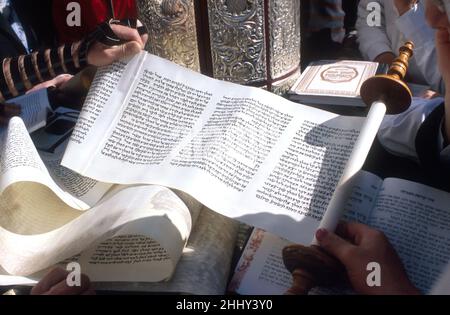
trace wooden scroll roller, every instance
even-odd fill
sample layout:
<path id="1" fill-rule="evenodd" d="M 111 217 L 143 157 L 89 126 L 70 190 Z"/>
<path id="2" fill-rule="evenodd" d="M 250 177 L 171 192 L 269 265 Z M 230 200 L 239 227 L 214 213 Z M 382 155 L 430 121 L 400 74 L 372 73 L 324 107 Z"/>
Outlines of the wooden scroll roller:
<path id="1" fill-rule="evenodd" d="M 407 72 L 409 61 L 413 54 L 413 42 L 407 42 L 400 50 L 400 55 L 395 59 L 386 75 L 378 75 L 370 78 L 364 82 L 361 88 L 361 97 L 370 108 L 366 122 L 361 131 L 349 160 L 356 161 L 356 163 L 348 163 L 339 182 L 319 227 L 334 231 L 339 220 L 338 214 L 342 214 L 348 196 L 345 192 L 350 191 L 352 180 L 361 168 L 386 112 L 390 114 L 399 114 L 410 106 L 412 99 L 412 95 L 410 90 L 403 80 Z M 285 294 L 305 295 L 313 288 L 319 286 L 324 287 L 347 283 L 347 279 L 344 266 L 336 259 L 325 252 L 313 242 L 312 246 L 293 245 L 285 247 L 282 253 L 285 266 L 293 275 L 293 285 Z"/>
<path id="2" fill-rule="evenodd" d="M 409 64 L 409 60 L 413 55 L 414 44 L 408 40 L 400 49 L 400 54 L 393 62 L 387 74 L 385 75 L 378 75 L 370 78 L 364 82 L 361 88 L 361 97 L 366 104 L 370 106 L 375 102 L 379 101 L 383 102 L 386 106 L 388 114 L 398 114 L 408 109 L 411 104 L 412 98 L 412 94 L 409 88 L 403 80 L 407 72 Z"/>

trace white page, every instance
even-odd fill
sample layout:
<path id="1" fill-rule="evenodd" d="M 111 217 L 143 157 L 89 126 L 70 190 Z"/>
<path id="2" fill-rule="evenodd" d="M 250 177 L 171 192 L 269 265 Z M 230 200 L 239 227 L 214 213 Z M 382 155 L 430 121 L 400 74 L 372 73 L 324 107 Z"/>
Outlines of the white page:
<path id="1" fill-rule="evenodd" d="M 50 102 L 49 104 L 47 89 L 42 89 L 28 94 L 27 94 L 8 100 L 7 103 L 12 103 L 20 105 L 21 109 L 21 113 L 20 116 L 23 120 L 27 128 L 30 133 L 35 131 L 45 126 L 46 126 L 47 115 L 50 110 L 51 112 Z"/>
<path id="2" fill-rule="evenodd" d="M 154 281 L 160 281 L 170 277 L 188 238 L 192 227 L 189 211 L 182 201 L 166 187 L 148 186 L 117 187 L 114 191 L 109 192 L 98 205 L 57 229 L 46 233 L 33 235 L 24 235 L 13 233 L 0 226 L 0 264 L 5 271 L 12 275 L 20 276 L 29 275 L 52 266 L 61 261 L 78 254 L 98 242 L 112 238 L 121 233 L 128 235 L 136 233 L 150 237 L 165 249 L 170 258 L 170 264 L 162 260 L 158 270 L 154 268 L 155 274 L 147 270 L 145 275 L 141 274 L 142 278 Z M 131 269 L 129 263 L 126 268 Z M 132 225 L 127 227 L 131 221 Z"/>
<path id="3" fill-rule="evenodd" d="M 152 218 L 144 221 L 128 223 L 114 233 L 114 238 L 104 241 L 97 242 L 79 254 L 69 258 L 51 267 L 28 276 L 12 276 L 0 267 L 0 285 L 34 285 L 56 266 L 65 269 L 69 263 L 76 262 L 80 264 L 83 273 L 88 275 L 90 279 L 98 289 L 121 290 L 155 291 L 160 285 L 151 285 L 147 282 L 159 281 L 173 270 L 173 260 L 168 261 L 165 251 L 152 237 L 157 238 L 155 231 L 162 228 L 167 230 L 160 232 L 166 240 L 179 238 L 174 234 L 173 225 L 167 225 L 167 220 L 160 217 Z M 207 264 L 209 259 L 217 259 L 217 264 L 227 265 L 230 261 L 234 243 L 233 238 L 236 223 L 231 220 L 210 212 L 205 211 L 199 224 L 189 241 L 188 248 L 183 249 L 183 256 L 180 264 L 188 267 L 178 267 L 175 275 L 176 279 L 161 285 L 167 287 L 167 291 L 187 285 L 187 280 L 181 281 L 177 278 L 190 277 L 193 270 L 192 264 Z M 167 189 L 155 187 L 153 191 L 160 192 L 151 197 L 155 208 L 163 208 L 158 206 L 158 202 L 165 202 L 170 205 L 165 207 L 175 210 L 179 205 L 178 197 L 188 207 L 190 215 L 184 212 L 186 222 L 189 223 L 189 217 L 192 217 L 192 225 L 196 221 L 203 206 L 194 199 L 183 192 L 175 192 L 176 196 Z M 132 263 L 126 263 L 125 259 L 131 259 L 136 250 L 128 245 L 139 247 L 141 254 L 155 258 L 147 262 L 137 263 L 135 258 Z M 223 284 L 213 283 L 208 283 L 210 289 L 204 288 L 206 290 L 212 290 L 210 286 L 217 286 L 223 289 L 226 283 L 228 271 L 222 267 L 224 275 Z M 179 273 L 179 269 L 189 269 L 190 274 Z M 217 276 L 217 270 L 211 265 L 211 274 Z M 219 251 L 220 255 L 212 255 L 211 251 Z M 129 249 L 126 253 L 120 250 L 125 248 Z M 176 255 L 182 252 L 175 248 Z M 204 259 L 204 255 L 208 255 L 208 259 Z M 136 288 L 129 286 L 138 286 L 140 290 Z M 149 246 L 154 250 L 148 251 Z M 119 243 L 117 238 L 121 238 Z M 223 244 L 218 246 L 219 242 Z M 145 244 L 147 248 L 143 248 Z"/>
<path id="4" fill-rule="evenodd" d="M 82 176 L 71 170 L 61 165 L 61 161 L 67 144 L 67 141 L 56 148 L 53 153 L 41 151 L 38 152 L 51 177 L 60 189 L 91 206 L 95 205 L 113 185 L 112 184 L 104 183 Z"/>
<path id="5" fill-rule="evenodd" d="M 145 283 L 141 280 L 136 282 L 128 283 L 115 283 L 108 279 L 108 282 L 95 284 L 95 289 L 139 292 L 154 292 L 175 293 L 204 295 L 219 294 L 224 294 L 226 290 L 235 241 L 237 235 L 238 223 L 232 220 L 222 216 L 204 207 L 194 228 L 173 277 L 170 281 L 158 283 Z"/>
<path id="6" fill-rule="evenodd" d="M 292 243 L 276 236 L 259 229 L 255 229 L 252 234 L 243 252 L 232 279 L 230 283 L 229 290 L 242 295 L 280 295 L 285 293 L 292 285 L 292 276 L 284 265 L 281 253 L 282 249 Z"/>
<path id="7" fill-rule="evenodd" d="M 294 86 L 292 92 L 300 95 L 313 96 L 330 96 L 354 98 L 360 98 L 360 88 L 365 80 L 375 75 L 379 64 L 374 62 L 346 60 L 340 61 L 318 61 L 310 64 Z"/>
<path id="8" fill-rule="evenodd" d="M 348 221 L 354 221 L 365 224 L 368 224 L 372 212 L 376 204 L 379 192 L 383 184 L 383 180 L 379 177 L 369 172 L 361 170 L 357 175 L 352 187 L 352 191 L 345 208 L 344 213 L 343 220 Z"/>
<path id="9" fill-rule="evenodd" d="M 376 206 L 371 216 L 369 224 L 385 233 L 396 250 L 403 262 L 409 277 L 415 285 L 425 293 L 430 291 L 434 283 L 445 269 L 450 259 L 450 212 L 449 208 L 450 194 L 420 184 L 398 179 L 389 178 L 385 180 L 379 195 Z"/>
<path id="10" fill-rule="evenodd" d="M 71 208 L 79 210 L 85 210 L 90 207 L 84 202 L 76 198 L 65 192 L 53 181 L 39 155 L 29 135 L 21 118 L 17 117 L 13 117 L 10 121 L 6 133 L 3 134 L 0 149 L 0 192 L 4 192 L 9 187 L 14 184 L 26 185 L 31 182 L 43 184 L 51 190 L 54 194 Z"/>
<path id="11" fill-rule="evenodd" d="M 213 210 L 222 214 L 265 229 L 295 241 L 306 244 L 311 243 L 313 232 L 318 225 L 365 119 L 356 117 L 343 117 L 296 104 L 259 89 L 244 87 L 211 79 L 154 56 L 142 54 L 136 57 L 129 66 L 133 69 L 146 57 L 143 66 L 137 74 L 137 79 L 128 97 L 130 103 L 108 108 L 100 106 L 88 110 L 98 113 L 93 124 L 85 131 L 90 137 L 72 137 L 63 160 L 63 165 L 85 176 L 104 182 L 125 184 L 146 183 L 156 183 L 185 191 Z M 296 204 L 295 192 L 290 192 L 286 198 L 292 198 L 291 210 L 271 202 L 266 181 L 271 174 L 276 177 L 278 163 L 295 164 L 298 160 L 287 156 L 288 150 L 298 151 L 309 140 L 310 150 L 301 154 L 299 158 L 303 163 L 302 174 L 296 177 L 289 173 L 283 174 L 276 189 L 281 190 L 282 181 L 289 176 L 299 190 L 302 183 L 302 175 L 308 178 L 301 205 Z M 324 173 L 322 166 L 324 160 L 331 167 L 329 175 Z M 75 128 L 75 135 L 79 134 L 84 127 L 84 122 Z M 310 185 L 318 182 L 318 190 Z M 313 177 L 320 174 L 320 180 Z"/>
<path id="12" fill-rule="evenodd" d="M 98 130 L 106 131 L 112 127 L 112 123 L 116 120 L 121 108 L 125 101 L 140 66 L 145 55 L 140 54 L 128 62 L 124 61 L 118 62 L 108 67 L 98 69 L 95 76 L 79 117 L 75 128 L 72 134 L 68 149 L 75 151 L 80 162 L 90 161 L 93 152 L 98 151 L 97 143 L 104 135 L 100 135 L 94 131 Z M 76 163 L 76 161 L 71 162 Z"/>

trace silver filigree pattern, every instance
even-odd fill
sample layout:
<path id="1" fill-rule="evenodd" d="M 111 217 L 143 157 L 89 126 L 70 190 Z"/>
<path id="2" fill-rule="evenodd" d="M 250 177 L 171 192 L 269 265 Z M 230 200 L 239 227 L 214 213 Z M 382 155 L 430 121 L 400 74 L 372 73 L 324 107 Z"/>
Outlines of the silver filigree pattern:
<path id="1" fill-rule="evenodd" d="M 266 78 L 266 72 L 264 40 L 264 4 L 263 0 L 208 0 L 208 8 L 210 27 L 211 49 L 214 77 L 220 79 L 245 84 L 264 81 Z"/>
<path id="2" fill-rule="evenodd" d="M 136 0 L 140 14 L 140 18 L 143 23 L 149 29 L 149 39 L 147 49 L 149 52 L 172 61 L 196 71 L 200 71 L 199 57 L 195 17 L 194 0 Z"/>
<path id="3" fill-rule="evenodd" d="M 272 78 L 277 78 L 284 75 L 298 67 L 300 63 L 300 0 L 283 1 L 277 0 L 269 0 L 269 23 L 271 30 L 270 29 L 271 65 L 271 72 Z"/>
<path id="4" fill-rule="evenodd" d="M 149 51 L 155 54 L 197 71 L 204 70 L 212 73 L 215 78 L 242 84 L 263 85 L 267 84 L 268 80 L 272 81 L 272 92 L 283 93 L 289 89 L 299 74 L 300 56 L 300 0 L 212 0 L 195 2 L 195 0 L 137 0 L 142 20 L 149 30 Z M 206 31 L 210 34 L 204 34 L 204 30 L 197 30 L 196 17 L 204 14 L 208 13 L 209 27 Z M 209 45 L 199 45 L 198 40 L 204 40 L 210 38 Z M 199 52 L 199 47 L 211 47 L 211 51 Z M 205 11 L 195 12 L 202 7 Z M 201 55 L 203 64 L 199 63 Z M 211 65 L 206 61 L 211 59 Z"/>

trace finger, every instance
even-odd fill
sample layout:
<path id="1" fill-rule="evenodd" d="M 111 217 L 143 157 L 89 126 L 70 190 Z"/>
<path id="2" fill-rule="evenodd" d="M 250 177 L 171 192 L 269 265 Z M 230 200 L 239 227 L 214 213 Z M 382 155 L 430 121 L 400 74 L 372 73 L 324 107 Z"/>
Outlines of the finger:
<path id="1" fill-rule="evenodd" d="M 54 78 L 54 84 L 56 87 L 60 87 L 61 86 L 67 82 L 74 77 L 72 76 L 74 75 L 67 74 L 63 74 L 58 76 Z"/>
<path id="2" fill-rule="evenodd" d="M 89 291 L 91 288 L 91 283 L 89 279 L 86 275 L 82 274 L 80 278 L 80 286 L 75 286 L 71 287 L 67 285 L 67 283 L 66 278 L 62 281 L 51 287 L 48 291 L 43 294 L 48 295 L 80 295 L 84 293 Z"/>
<path id="3" fill-rule="evenodd" d="M 56 86 L 53 82 L 53 80 L 49 80 L 51 81 L 47 81 L 34 86 L 33 88 L 27 91 L 26 90 L 26 94 L 29 94 L 35 92 L 39 90 L 48 88 L 54 86 L 52 87 L 56 87 Z"/>
<path id="4" fill-rule="evenodd" d="M 140 45 L 142 50 L 144 48 L 144 44 L 137 30 L 132 28 L 120 25 L 114 24 L 110 26 L 112 27 L 111 28 L 118 37 L 123 40 L 131 42 L 136 42 Z"/>
<path id="5" fill-rule="evenodd" d="M 33 295 L 38 295 L 43 294 L 48 291 L 50 290 L 50 288 L 61 281 L 66 279 L 69 272 L 63 269 L 59 268 L 56 268 L 51 271 L 40 281 L 38 283 L 31 291 L 32 296 Z"/>
<path id="6" fill-rule="evenodd" d="M 130 42 L 128 42 L 124 44 L 106 49 L 105 52 L 107 55 L 110 62 L 109 63 L 131 57 L 139 53 L 142 49 L 141 45 L 138 43 L 134 41 Z"/>
<path id="7" fill-rule="evenodd" d="M 360 223 L 354 222 L 340 222 L 336 230 L 336 233 L 343 238 L 349 241 L 355 245 L 360 245 L 365 236 L 369 234 L 374 230 L 366 225 Z"/>
<path id="8" fill-rule="evenodd" d="M 73 76 L 69 74 L 62 74 L 52 79 L 39 84 L 35 86 L 31 89 L 26 92 L 26 94 L 28 94 L 36 91 L 42 89 L 47 88 L 52 86 L 56 87 L 60 87 L 61 86 L 71 79 Z"/>
<path id="9" fill-rule="evenodd" d="M 325 251 L 334 256 L 339 260 L 345 265 L 351 257 L 351 252 L 356 247 L 349 242 L 343 239 L 334 233 L 328 231 L 324 229 L 319 229 L 316 233 L 316 238 L 320 245 Z"/>

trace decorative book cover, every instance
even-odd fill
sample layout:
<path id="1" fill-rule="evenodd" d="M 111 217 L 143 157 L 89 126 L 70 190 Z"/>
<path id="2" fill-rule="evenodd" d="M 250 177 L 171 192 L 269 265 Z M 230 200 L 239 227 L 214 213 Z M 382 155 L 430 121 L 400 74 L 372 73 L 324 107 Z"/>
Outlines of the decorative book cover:
<path id="1" fill-rule="evenodd" d="M 350 103 L 356 105 L 356 103 L 361 102 L 360 97 L 360 89 L 364 81 L 370 77 L 375 75 L 381 70 L 379 64 L 374 62 L 360 61 L 348 61 L 350 60 L 334 61 L 325 60 L 311 63 L 307 68 L 291 90 L 292 98 L 302 101 L 316 103 L 321 103 L 335 99 L 332 103 L 338 105 L 347 105 Z"/>

